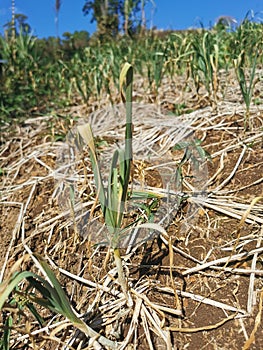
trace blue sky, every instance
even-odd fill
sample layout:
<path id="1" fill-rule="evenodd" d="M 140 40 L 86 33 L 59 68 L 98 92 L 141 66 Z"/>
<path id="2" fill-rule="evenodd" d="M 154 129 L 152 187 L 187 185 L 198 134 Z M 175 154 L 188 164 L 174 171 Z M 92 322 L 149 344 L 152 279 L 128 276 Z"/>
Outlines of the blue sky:
<path id="1" fill-rule="evenodd" d="M 153 10 L 152 6 L 148 6 L 147 11 L 149 21 L 149 25 L 152 24 L 160 29 L 184 29 L 200 26 L 200 22 L 207 27 L 214 23 L 217 18 L 222 15 L 232 16 L 239 22 L 243 19 L 249 10 L 253 10 L 257 17 L 263 22 L 263 0 L 218 0 L 214 1 L 208 0 L 155 0 L 155 9 Z M 28 22 L 33 30 L 33 34 L 41 38 L 52 36 L 56 36 L 55 17 L 55 0 L 15 0 L 17 13 L 22 13 L 28 17 Z M 90 24 L 90 18 L 83 15 L 82 10 L 85 0 L 61 0 L 62 2 L 59 18 L 59 32 L 60 36 L 65 32 L 71 32 L 85 30 L 91 33 L 95 30 L 96 24 Z M 11 0 L 0 0 L 0 33 L 3 34 L 3 25 L 11 20 Z"/>

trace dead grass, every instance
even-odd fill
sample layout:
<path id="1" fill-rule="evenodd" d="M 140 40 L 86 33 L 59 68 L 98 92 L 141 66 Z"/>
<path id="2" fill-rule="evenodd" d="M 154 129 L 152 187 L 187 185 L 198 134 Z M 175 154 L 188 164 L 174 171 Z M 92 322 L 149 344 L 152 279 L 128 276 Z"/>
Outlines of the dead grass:
<path id="1" fill-rule="evenodd" d="M 83 117 L 86 107 L 81 106 L 71 111 L 71 122 L 65 122 L 50 116 L 29 119 L 15 129 L 5 128 L 0 151 L 0 167 L 5 171 L 1 177 L 0 228 L 0 242 L 1 280 L 3 280 L 13 263 L 28 250 L 39 253 L 46 258 L 64 287 L 74 307 L 90 327 L 120 344 L 120 349 L 260 349 L 262 342 L 262 285 L 263 161 L 263 105 L 251 106 L 251 130 L 245 132 L 243 125 L 245 106 L 241 104 L 237 86 L 232 84 L 219 100 L 216 110 L 207 104 L 205 96 L 198 98 L 189 92 L 181 93 L 167 81 L 162 86 L 158 100 L 159 104 L 147 105 L 152 96 L 144 96 L 138 81 L 135 96 L 145 104 L 135 105 L 134 114 L 135 133 L 134 142 L 134 188 L 146 187 L 163 195 L 155 218 L 168 232 L 143 242 L 139 240 L 132 246 L 122 248 L 123 259 L 133 301 L 133 308 L 128 308 L 116 279 L 116 270 L 106 247 L 93 245 L 91 240 L 98 242 L 103 236 L 103 225 L 101 221 L 88 154 L 85 149 L 79 158 L 75 155 L 70 162 L 63 160 L 65 150 L 63 142 L 55 142 L 52 132 L 65 135 L 75 116 Z M 86 338 L 60 318 L 42 311 L 46 319 L 45 327 L 40 329 L 26 310 L 12 331 L 12 349 L 58 349 L 100 349 L 98 342 Z M 165 186 L 165 175 L 183 155 L 173 150 L 175 143 L 194 137 L 204 140 L 202 145 L 211 155 L 212 163 L 207 162 L 196 175 L 196 179 L 186 177 L 182 187 L 168 190 Z M 122 108 L 116 107 L 113 114 L 108 107 L 87 116 L 100 143 L 100 152 L 105 168 L 116 143 L 121 146 L 124 128 Z M 63 182 L 68 176 L 72 176 L 80 193 L 77 214 L 82 219 L 92 219 L 73 226 L 69 202 L 61 195 Z M 192 113 L 176 117 L 167 114 L 172 104 L 186 101 Z M 20 268 L 35 269 L 29 263 Z M 185 168 L 185 175 L 192 172 L 192 168 Z M 188 195 L 177 202 L 182 193 Z"/>

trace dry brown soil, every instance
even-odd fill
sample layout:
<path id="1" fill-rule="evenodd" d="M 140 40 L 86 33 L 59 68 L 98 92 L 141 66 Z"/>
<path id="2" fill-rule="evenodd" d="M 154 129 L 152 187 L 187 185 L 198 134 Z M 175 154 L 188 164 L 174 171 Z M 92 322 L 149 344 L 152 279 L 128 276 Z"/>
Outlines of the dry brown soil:
<path id="1" fill-rule="evenodd" d="M 258 220 L 244 222 L 240 219 L 247 209 L 242 204 L 250 205 L 255 198 L 263 195 L 263 135 L 257 138 L 263 131 L 263 109 L 257 106 L 251 111 L 252 129 L 244 130 L 243 123 L 244 107 L 239 100 L 235 105 L 226 103 L 227 108 L 219 107 L 218 111 L 211 110 L 211 116 L 215 117 L 211 123 L 205 122 L 206 130 L 200 128 L 199 136 L 203 138 L 203 147 L 214 157 L 208 165 L 208 179 L 218 172 L 209 186 L 208 192 L 220 185 L 233 171 L 244 146 L 243 140 L 252 139 L 238 167 L 231 178 L 222 189 L 214 207 L 203 206 L 199 208 L 198 218 L 186 229 L 181 230 L 190 202 L 185 201 L 166 230 L 170 239 L 170 246 L 159 237 L 140 245 L 126 261 L 130 284 L 134 287 L 148 283 L 145 294 L 150 301 L 158 305 L 182 310 L 182 316 L 176 316 L 169 312 L 159 313 L 160 320 L 164 316 L 163 329 L 171 328 L 170 335 L 173 349 L 199 350 L 203 349 L 262 350 L 263 338 L 262 301 L 263 297 L 262 242 L 262 199 L 253 204 L 247 214 L 254 215 Z M 54 195 L 55 183 L 51 173 L 56 163 L 56 142 L 53 134 L 66 134 L 71 122 L 49 117 L 27 120 L 22 125 L 4 128 L 1 138 L 0 153 L 0 166 L 5 172 L 0 178 L 2 197 L 0 201 L 0 263 L 5 278 L 16 260 L 25 254 L 24 242 L 33 251 L 51 259 L 57 266 L 94 283 L 103 283 L 108 273 L 114 266 L 111 256 L 107 256 L 108 248 L 93 246 L 77 234 L 64 216 L 59 217 L 61 210 Z M 63 349 L 62 343 L 73 333 L 70 327 L 54 335 L 44 332 L 21 339 L 22 334 L 28 334 L 38 328 L 26 308 L 23 315 L 6 309 L 2 315 L 2 321 L 9 311 L 14 315 L 11 349 Z M 73 280 L 56 270 L 57 277 L 69 295 L 72 305 L 81 313 L 86 313 L 99 291 L 78 281 Z M 188 269 L 198 266 L 197 261 L 203 263 L 252 251 L 257 248 L 259 252 L 229 261 L 225 260 L 193 273 L 185 274 Z M 101 333 L 109 336 L 107 326 L 95 326 L 102 313 L 102 301 L 98 299 L 87 320 Z M 137 346 L 130 344 L 126 349 L 151 349 L 140 317 L 137 326 Z M 239 204 L 240 216 L 236 218 L 215 208 L 221 200 Z M 124 337 L 130 324 L 133 312 L 118 319 L 119 310 L 115 310 L 115 323 L 119 325 L 120 341 Z M 154 349 L 165 349 L 169 346 L 150 327 L 149 331 Z M 158 181 L 158 173 L 144 171 L 143 176 L 148 185 L 155 186 Z M 205 298 L 244 311 L 243 314 L 205 303 Z M 171 91 L 164 99 L 164 109 L 171 109 Z M 41 310 L 47 324 L 51 322 L 51 313 Z M 20 269 L 34 269 L 33 263 L 23 262 Z M 194 300 L 189 294 L 202 296 L 200 300 Z M 202 107 L 198 107 L 201 122 L 203 113 Z M 86 193 L 94 200 L 90 187 Z M 74 113 L 69 112 L 69 120 L 73 121 Z M 252 309 L 248 310 L 248 300 L 252 302 Z M 174 289 L 179 291 L 177 299 L 173 293 Z M 137 165 L 136 177 L 142 170 Z M 217 127 L 222 120 L 225 127 Z M 249 296 L 252 291 L 253 299 Z"/>

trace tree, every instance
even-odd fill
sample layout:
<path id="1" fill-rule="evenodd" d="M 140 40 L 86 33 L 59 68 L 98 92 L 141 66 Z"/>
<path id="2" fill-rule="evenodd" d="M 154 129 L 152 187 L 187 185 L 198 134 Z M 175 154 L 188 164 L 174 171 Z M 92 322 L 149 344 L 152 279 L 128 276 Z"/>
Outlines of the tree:
<path id="1" fill-rule="evenodd" d="M 137 25 L 134 23 L 135 21 L 135 15 L 140 9 L 140 4 L 144 2 L 140 0 L 125 0 L 124 3 L 123 11 L 124 15 L 124 32 L 127 36 L 128 35 L 130 34 L 130 30 L 133 29 L 134 25 Z M 133 19 L 131 18 L 134 17 Z M 136 24 L 138 25 L 139 23 Z"/>
<path id="2" fill-rule="evenodd" d="M 75 31 L 73 34 L 68 32 L 63 33 L 63 38 L 64 38 L 62 42 L 63 49 L 64 51 L 67 55 L 69 57 L 73 56 L 77 51 L 86 47 L 89 45 L 89 38 L 90 40 L 89 33 L 86 31 Z"/>
<path id="3" fill-rule="evenodd" d="M 95 0 L 91 1 L 86 1 L 84 5 L 83 10 L 84 15 L 92 14 L 91 22 L 97 21 L 97 32 L 99 37 L 108 36 L 114 37 L 118 34 L 119 28 L 119 22 L 120 10 L 123 6 L 123 0 L 120 1 L 116 0 Z"/>
<path id="4" fill-rule="evenodd" d="M 90 0 L 85 2 L 83 9 L 84 15 L 91 15 L 91 22 L 97 21 L 97 33 L 99 37 L 115 37 L 121 30 L 127 35 L 134 30 L 142 25 L 146 25 L 145 14 L 145 4 L 149 1 L 153 4 L 153 0 Z M 139 20 L 136 16 L 140 12 L 143 14 Z"/>

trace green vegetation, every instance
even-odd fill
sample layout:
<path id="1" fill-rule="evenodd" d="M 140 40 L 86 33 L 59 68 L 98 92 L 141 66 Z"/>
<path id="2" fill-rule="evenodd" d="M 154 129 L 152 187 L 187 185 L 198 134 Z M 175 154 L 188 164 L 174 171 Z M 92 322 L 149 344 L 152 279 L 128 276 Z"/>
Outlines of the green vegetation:
<path id="1" fill-rule="evenodd" d="M 124 85 L 125 90 L 123 97 L 126 104 L 126 121 L 125 144 L 125 149 L 117 149 L 114 153 L 112 157 L 111 165 L 107 188 L 104 188 L 101 172 L 99 167 L 97 153 L 91 128 L 89 124 L 78 127 L 79 134 L 89 147 L 90 151 L 90 156 L 99 199 L 103 215 L 109 234 L 108 241 L 108 245 L 112 248 L 117 269 L 119 282 L 128 302 L 127 286 L 121 260 L 119 246 L 120 248 L 120 240 L 122 233 L 123 218 L 127 197 L 130 177 L 132 157 L 132 93 L 133 69 L 131 65 L 126 63 L 123 68 L 120 78 L 121 91 Z"/>
<path id="2" fill-rule="evenodd" d="M 0 71 L 0 126 L 22 121 L 26 118 L 52 112 L 53 119 L 48 121 L 46 132 L 52 134 L 52 146 L 65 138 L 66 130 L 76 119 L 63 112 L 65 108 L 80 104 L 98 108 L 106 95 L 112 104 L 122 102 L 126 105 L 125 137 L 123 150 L 118 148 L 113 151 L 107 182 L 103 179 L 99 164 L 100 146 L 110 141 L 94 137 L 90 123 L 77 126 L 78 140 L 89 153 L 89 166 L 84 171 L 93 177 L 96 189 L 91 193 L 83 187 L 83 193 L 94 201 L 91 211 L 98 204 L 99 218 L 105 223 L 107 234 L 103 241 L 97 240 L 92 247 L 108 246 L 116 267 L 107 273 L 107 280 L 114 282 L 114 287 L 108 287 L 108 281 L 97 283 L 97 275 L 87 286 L 92 286 L 97 294 L 93 308 L 104 302 L 101 292 L 120 298 L 111 318 L 132 324 L 123 340 L 114 327 L 109 333 L 100 330 L 107 327 L 109 319 L 105 318 L 101 324 L 91 323 L 89 313 L 81 315 L 76 312 L 82 308 L 70 296 L 64 282 L 59 282 L 53 270 L 55 263 L 30 250 L 23 237 L 22 244 L 27 253 L 12 264 L 0 285 L 0 306 L 3 328 L 1 333 L 0 348 L 6 350 L 16 347 L 13 330 L 23 332 L 33 339 L 32 326 L 20 331 L 16 326 L 28 311 L 30 316 L 26 321 L 25 326 L 32 322 L 34 330 L 38 327 L 45 328 L 50 314 L 54 321 L 54 328 L 49 335 L 64 348 L 74 348 L 63 343 L 67 337 L 66 328 L 70 326 L 86 335 L 96 348 L 124 349 L 132 337 L 137 341 L 137 326 L 142 319 L 142 328 L 150 345 L 149 329 L 167 341 L 164 311 L 170 315 L 183 316 L 178 297 L 184 290 L 174 285 L 172 250 L 179 251 L 163 228 L 152 219 L 160 200 L 170 205 L 170 192 L 166 198 L 162 188 L 150 186 L 148 190 L 134 190 L 131 179 L 133 172 L 133 81 L 142 83 L 145 93 L 152 102 L 160 102 L 162 83 L 168 80 L 170 87 L 178 86 L 178 80 L 182 77 L 180 91 L 190 91 L 199 109 L 204 101 L 215 109 L 223 94 L 228 81 L 225 75 L 230 74 L 237 80 L 244 103 L 244 130 L 249 126 L 250 104 L 257 103 L 254 94 L 258 71 L 263 65 L 263 25 L 246 19 L 234 29 L 222 20 L 210 30 L 203 29 L 178 32 L 146 31 L 142 20 L 135 27 L 131 20 L 132 15 L 142 11 L 147 1 L 106 1 L 108 8 L 98 7 L 99 1 L 86 1 L 83 11 L 92 14 L 98 25 L 97 33 L 91 38 L 87 32 L 64 33 L 62 41 L 58 36 L 58 18 L 61 2 L 56 0 L 57 37 L 41 40 L 31 35 L 25 17 L 17 15 L 15 20 L 20 21 L 19 30 L 11 22 L 5 37 L 0 37 L 1 66 Z M 172 288 L 165 287 L 164 292 L 175 296 L 172 309 L 149 301 L 146 295 L 148 284 L 131 285 L 121 249 L 122 244 L 133 229 L 141 229 L 161 232 L 161 239 L 168 247 Z M 182 159 L 172 161 L 178 165 L 173 178 L 177 188 L 183 188 L 184 182 L 196 174 L 185 172 L 186 166 L 193 165 L 194 170 L 202 169 L 202 164 L 211 159 L 202 135 L 192 141 L 183 141 L 176 144 L 171 151 L 181 153 Z M 189 113 L 196 107 L 186 102 L 171 101 L 172 124 L 181 113 Z M 85 242 L 86 237 L 81 244 L 82 253 L 86 260 L 82 260 L 78 277 L 82 278 L 92 262 L 89 251 L 91 242 Z M 212 128 L 209 109 L 206 126 L 200 126 L 206 135 Z M 70 182 L 70 205 L 74 216 L 74 196 L 72 182 Z M 0 169 L 0 179 L 9 176 L 5 163 Z M 65 120 L 64 129 L 57 131 L 57 120 Z M 67 244 L 72 232 L 68 229 L 66 241 L 61 233 L 60 241 Z M 56 230 L 62 231 L 61 227 L 52 226 L 48 240 Z M 194 257 L 196 267 L 189 270 L 202 268 L 202 264 Z M 55 158 L 53 149 L 48 153 L 50 163 Z M 178 194 L 178 201 L 183 201 L 188 194 Z M 105 268 L 110 258 L 105 254 L 97 258 L 105 257 Z M 155 266 L 143 260 L 142 267 Z M 189 274 L 188 268 L 180 274 L 180 278 Z M 254 146 L 255 139 L 253 135 L 247 140 Z M 231 182 L 233 172 L 222 183 Z M 51 257 L 56 259 L 62 244 Z M 78 260 L 79 256 L 75 254 L 79 247 L 75 245 L 73 253 Z M 212 176 L 212 181 L 217 180 L 219 172 Z M 25 222 L 20 221 L 21 230 L 25 229 Z M 129 213 L 130 206 L 139 210 Z M 153 173 L 156 163 L 149 166 Z M 41 164 L 45 164 L 43 160 L 34 156 Z M 158 253 L 163 249 L 158 241 Z M 149 279 L 156 291 L 158 286 Z M 145 97 L 136 97 L 136 103 Z M 223 151 L 220 164 L 225 160 Z M 193 197 L 198 205 L 199 196 Z M 249 205 L 246 218 L 252 209 Z M 189 253 L 183 253 L 184 258 L 189 257 Z M 225 129 L 225 122 L 218 126 Z M 32 167 L 27 168 L 36 176 Z M 178 332 L 179 327 L 169 329 Z M 218 142 L 212 138 L 213 146 Z M 5 157 L 9 148 L 2 153 Z M 245 154 L 245 147 L 239 159 Z M 124 34 L 120 36 L 120 26 Z M 228 255 L 224 263 L 230 261 Z M 41 238 L 45 245 L 46 237 Z M 261 180 L 255 179 L 255 185 Z M 39 198 L 39 192 L 33 188 Z M 19 203 L 9 201 L 13 205 Z M 74 344 L 80 349 L 81 345 Z"/>
<path id="3" fill-rule="evenodd" d="M 0 284 L 0 309 L 4 307 L 17 307 L 21 313 L 26 306 L 41 326 L 44 321 L 34 306 L 33 303 L 43 307 L 57 314 L 63 315 L 70 323 L 90 337 L 96 337 L 100 343 L 113 349 L 117 348 L 115 342 L 111 341 L 100 335 L 92 329 L 83 321 L 79 318 L 73 309 L 63 289 L 57 279 L 55 275 L 46 262 L 40 255 L 32 255 L 31 257 L 36 265 L 40 268 L 46 278 L 46 280 L 37 274 L 27 271 L 19 271 L 20 265 L 23 261 L 28 260 L 29 256 L 22 257 L 14 265 L 10 274 L 4 282 Z M 6 328 L 3 337 L 0 341 L 0 349 L 9 349 L 10 331 L 13 321 L 12 316 L 8 316 L 5 321 Z M 26 280 L 28 284 L 24 291 L 17 287 L 22 280 Z"/>
<path id="4" fill-rule="evenodd" d="M 118 35 L 117 39 L 101 40 L 95 36 L 90 38 L 87 32 L 65 33 L 63 41 L 56 38 L 38 39 L 23 31 L 14 38 L 10 36 L 0 37 L 0 44 L 1 58 L 5 63 L 1 65 L 0 111 L 2 122 L 27 114 L 42 113 L 61 107 L 75 105 L 76 101 L 88 104 L 90 100 L 100 100 L 106 93 L 112 102 L 116 102 L 116 95 L 118 84 L 119 68 L 125 61 L 129 61 L 135 68 L 135 74 L 142 77 L 145 90 L 157 97 L 159 87 L 163 79 L 168 77 L 173 85 L 178 80 L 178 76 L 186 76 L 183 89 L 189 89 L 189 81 L 193 81 L 198 97 L 201 93 L 200 88 L 204 88 L 208 95 L 209 102 L 216 107 L 217 95 L 221 90 L 220 71 L 236 70 L 238 79 L 247 109 L 253 100 L 253 89 L 256 73 L 256 68 L 262 65 L 262 34 L 263 29 L 262 24 L 246 20 L 233 31 L 221 26 L 216 26 L 210 30 L 196 30 L 167 33 L 149 31 L 132 37 L 125 35 Z M 175 103 L 174 108 L 177 112 L 178 108 Z"/>
<path id="5" fill-rule="evenodd" d="M 118 273 L 118 281 L 129 307 L 133 307 L 133 301 L 128 286 L 128 282 L 123 269 L 120 251 L 121 239 L 131 231 L 134 227 L 138 220 L 129 225 L 124 226 L 123 219 L 128 197 L 133 197 L 130 190 L 128 194 L 130 178 L 132 157 L 132 94 L 133 68 L 129 63 L 125 63 L 120 75 L 120 88 L 123 101 L 126 105 L 126 118 L 125 145 L 124 149 L 118 149 L 113 153 L 107 188 L 104 187 L 98 161 L 97 152 L 91 128 L 89 124 L 78 126 L 78 132 L 83 141 L 88 145 L 90 152 L 90 157 L 96 185 L 98 197 L 105 222 L 108 232 L 107 243 L 113 252 L 114 259 Z M 14 265 L 11 270 L 8 277 L 0 284 L 0 310 L 13 307 L 18 309 L 22 313 L 26 306 L 41 327 L 44 321 L 34 305 L 40 306 L 45 308 L 56 314 L 61 315 L 75 327 L 91 338 L 95 337 L 99 343 L 112 349 L 118 349 L 117 343 L 106 338 L 95 331 L 90 327 L 79 317 L 73 309 L 61 285 L 45 260 L 38 254 L 32 254 L 30 250 L 31 254 L 19 259 Z M 4 322 L 6 328 L 0 341 L 0 349 L 9 349 L 10 333 L 13 321 L 12 316 L 7 316 Z M 20 271 L 20 264 L 31 258 L 45 277 L 45 279 L 38 274 L 28 271 Z M 144 228 L 152 230 L 158 230 L 162 233 L 166 232 L 160 225 L 152 223 L 143 223 L 135 226 L 136 228 Z M 158 197 L 146 192 L 139 192 L 134 196 L 141 196 L 141 198 Z M 21 288 L 20 283 L 26 279 L 26 288 Z"/>
<path id="6" fill-rule="evenodd" d="M 128 284 L 123 270 L 120 252 L 121 241 L 125 236 L 129 235 L 130 231 L 134 229 L 134 225 L 141 220 L 136 220 L 128 225 L 124 226 L 124 213 L 127 208 L 127 201 L 128 199 L 140 196 L 141 199 L 146 199 L 152 197 L 157 199 L 158 195 L 145 192 L 128 193 L 129 185 L 131 174 L 131 166 L 133 157 L 132 144 L 132 131 L 133 127 L 132 120 L 132 92 L 133 68 L 129 63 L 125 63 L 120 75 L 120 89 L 122 94 L 122 98 L 126 105 L 126 118 L 125 145 L 124 149 L 118 149 L 113 153 L 108 181 L 108 186 L 104 186 L 98 160 L 96 148 L 91 128 L 89 124 L 78 126 L 78 131 L 82 138 L 88 146 L 90 151 L 90 157 L 97 189 L 98 197 L 106 226 L 108 231 L 108 235 L 106 244 L 112 249 L 116 266 L 118 271 L 118 279 L 128 304 L 132 305 L 132 301 L 129 295 Z M 163 231 L 162 227 L 156 224 L 146 224 L 136 225 L 137 229 L 141 227 Z M 150 217 L 150 208 L 144 208 L 149 211 Z"/>

